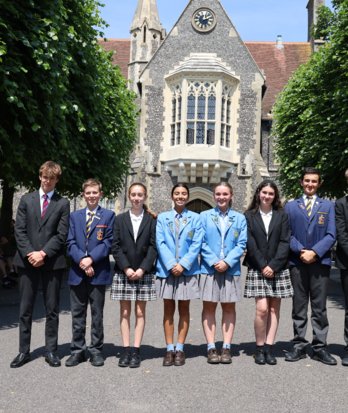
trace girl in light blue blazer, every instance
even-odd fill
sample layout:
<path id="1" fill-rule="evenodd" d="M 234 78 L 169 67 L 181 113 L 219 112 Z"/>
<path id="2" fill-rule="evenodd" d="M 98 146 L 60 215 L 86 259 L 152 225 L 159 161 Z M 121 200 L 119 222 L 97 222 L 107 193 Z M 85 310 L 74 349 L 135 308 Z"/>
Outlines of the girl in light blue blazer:
<path id="1" fill-rule="evenodd" d="M 200 267 L 198 261 L 203 235 L 199 214 L 190 211 L 185 208 L 189 198 L 189 190 L 187 186 L 179 183 L 173 187 L 171 194 L 175 209 L 160 214 L 157 221 L 156 232 L 156 240 L 158 255 L 156 273 L 157 277 L 156 282 L 157 296 L 164 299 L 164 318 L 163 322 L 167 351 L 163 361 L 163 366 L 169 366 L 173 365 L 180 366 L 185 364 L 184 344 L 188 333 L 190 316 L 189 310 L 190 300 L 199 298 L 199 289 L 197 276 L 200 272 Z M 174 324 L 175 300 L 178 300 L 179 316 L 178 337 L 176 347 L 174 347 Z"/>
<path id="2" fill-rule="evenodd" d="M 201 274 L 200 279 L 201 297 L 203 301 L 202 323 L 208 346 L 208 363 L 215 364 L 219 363 L 228 364 L 232 362 L 230 348 L 236 319 L 235 302 L 240 300 L 241 296 L 240 276 L 241 272 L 240 260 L 246 247 L 247 235 L 246 219 L 243 215 L 231 209 L 233 190 L 229 183 L 222 182 L 214 187 L 214 199 L 216 203 L 216 208 L 202 212 L 200 217 L 205 235 L 203 240 L 201 254 Z M 223 344 L 221 355 L 217 352 L 215 345 L 216 319 L 215 315 L 218 301 L 222 305 L 222 322 Z"/>

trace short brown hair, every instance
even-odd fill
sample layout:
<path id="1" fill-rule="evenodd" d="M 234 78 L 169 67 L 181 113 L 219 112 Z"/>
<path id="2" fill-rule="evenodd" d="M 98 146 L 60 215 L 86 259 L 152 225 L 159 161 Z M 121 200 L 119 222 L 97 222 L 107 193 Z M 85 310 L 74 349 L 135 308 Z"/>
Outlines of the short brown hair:
<path id="1" fill-rule="evenodd" d="M 102 183 L 98 180 L 94 178 L 89 178 L 83 182 L 82 187 L 83 192 L 85 191 L 86 187 L 91 186 L 98 186 L 100 193 L 102 190 Z"/>
<path id="2" fill-rule="evenodd" d="M 59 179 L 62 174 L 62 170 L 59 164 L 52 161 L 46 161 L 46 162 L 42 164 L 39 170 L 39 175 L 40 177 L 44 174 L 51 178 L 54 177 L 58 179 Z"/>

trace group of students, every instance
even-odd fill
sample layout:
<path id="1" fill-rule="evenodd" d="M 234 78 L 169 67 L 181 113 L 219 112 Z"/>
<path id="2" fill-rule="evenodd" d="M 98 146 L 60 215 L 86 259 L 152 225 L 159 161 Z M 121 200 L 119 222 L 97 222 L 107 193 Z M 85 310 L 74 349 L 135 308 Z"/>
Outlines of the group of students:
<path id="1" fill-rule="evenodd" d="M 41 166 L 39 173 L 41 184 L 40 190 L 23 196 L 19 204 L 15 229 L 18 251 L 15 260 L 20 276 L 20 341 L 19 352 L 10 367 L 19 367 L 30 360 L 30 337 L 33 306 L 39 279 L 42 278 L 46 315 L 46 362 L 55 367 L 61 365 L 57 350 L 57 340 L 60 284 L 65 265 L 56 265 L 64 256 L 65 240 L 70 261 L 69 277 L 72 326 L 71 354 L 64 364 L 70 368 L 89 359 L 93 366 L 103 366 L 103 312 L 106 286 L 111 284 L 111 299 L 120 301 L 120 326 L 124 350 L 119 359 L 119 367 L 139 367 L 141 362 L 140 349 L 145 326 L 146 302 L 163 298 L 163 322 L 166 350 L 162 366 L 181 366 L 185 364 L 184 346 L 189 328 L 191 299 L 203 300 L 202 323 L 207 345 L 207 362 L 212 364 L 232 362 L 230 349 L 236 322 L 236 303 L 242 298 L 241 259 L 248 268 L 243 297 L 255 297 L 256 309 L 254 324 L 256 340 L 255 363 L 274 365 L 277 361 L 272 350 L 278 326 L 281 298 L 294 297 L 294 348 L 286 356 L 286 361 L 297 361 L 305 356 L 308 300 L 311 299 L 314 357 L 327 364 L 334 364 L 326 348 L 327 323 L 326 310 L 327 282 L 331 263 L 326 260 L 335 240 L 334 217 L 331 202 L 319 199 L 315 194 L 320 184 L 320 175 L 317 170 L 307 169 L 300 180 L 306 197 L 312 191 L 310 207 L 304 198 L 288 203 L 283 210 L 277 185 L 269 179 L 259 184 L 245 215 L 232 210 L 233 189 L 229 183 L 221 182 L 213 187 L 214 208 L 198 214 L 186 208 L 189 198 L 189 187 L 182 183 L 175 184 L 170 193 L 174 208 L 156 216 L 146 207 L 147 189 L 142 183 L 133 183 L 128 189 L 130 210 L 118 215 L 98 205 L 103 193 L 99 180 L 91 179 L 84 182 L 82 191 L 87 207 L 69 214 L 68 202 L 57 195 L 54 189 L 61 173 L 60 166 L 50 161 Z M 217 303 L 221 303 L 223 344 L 221 350 L 215 347 Z M 91 342 L 87 349 L 85 337 L 88 303 L 91 308 Z M 133 346 L 131 347 L 131 324 L 132 300 L 134 304 L 135 320 Z M 179 315 L 177 337 L 174 341 L 174 318 L 177 302 Z M 110 251 L 115 261 L 115 272 L 111 274 L 109 258 Z"/>

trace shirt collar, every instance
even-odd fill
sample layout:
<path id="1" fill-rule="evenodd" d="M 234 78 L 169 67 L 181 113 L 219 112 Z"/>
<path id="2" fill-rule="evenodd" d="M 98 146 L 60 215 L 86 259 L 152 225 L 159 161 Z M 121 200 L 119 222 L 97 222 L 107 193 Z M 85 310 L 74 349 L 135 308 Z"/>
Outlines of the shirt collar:
<path id="1" fill-rule="evenodd" d="M 96 213 L 98 209 L 98 207 L 93 210 L 92 211 L 87 208 L 86 209 L 86 217 L 88 217 L 88 214 L 91 213 L 94 215 L 96 215 Z"/>
<path id="2" fill-rule="evenodd" d="M 272 216 L 273 212 L 273 209 L 272 209 L 267 213 L 264 212 L 260 209 L 259 208 L 260 215 L 265 217 L 269 217 Z"/>
<path id="3" fill-rule="evenodd" d="M 48 200 L 52 200 L 51 199 L 54 193 L 54 190 L 51 191 L 47 193 L 48 199 Z M 41 187 L 40 186 L 39 191 L 40 198 L 41 200 L 44 194 L 45 194 Z"/>

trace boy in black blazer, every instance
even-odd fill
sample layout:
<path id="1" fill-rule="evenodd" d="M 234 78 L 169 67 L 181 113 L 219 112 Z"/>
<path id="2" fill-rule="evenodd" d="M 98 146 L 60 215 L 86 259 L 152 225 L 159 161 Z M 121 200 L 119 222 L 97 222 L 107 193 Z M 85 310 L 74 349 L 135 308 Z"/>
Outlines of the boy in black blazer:
<path id="1" fill-rule="evenodd" d="M 17 267 L 20 278 L 19 341 L 19 353 L 12 362 L 10 366 L 14 368 L 20 367 L 30 360 L 30 345 L 33 308 L 40 281 L 41 279 L 46 313 L 45 338 L 46 353 L 45 360 L 51 367 L 58 367 L 61 363 L 57 353 L 59 305 L 59 300 L 61 280 L 66 268 L 65 251 L 65 244 L 68 232 L 69 216 L 70 209 L 68 200 L 58 195 L 55 191 L 55 187 L 62 173 L 60 165 L 51 161 L 47 161 L 39 168 L 40 189 L 34 192 L 23 195 L 18 208 L 15 226 L 15 236 L 17 244 L 17 251 L 13 262 Z"/>

